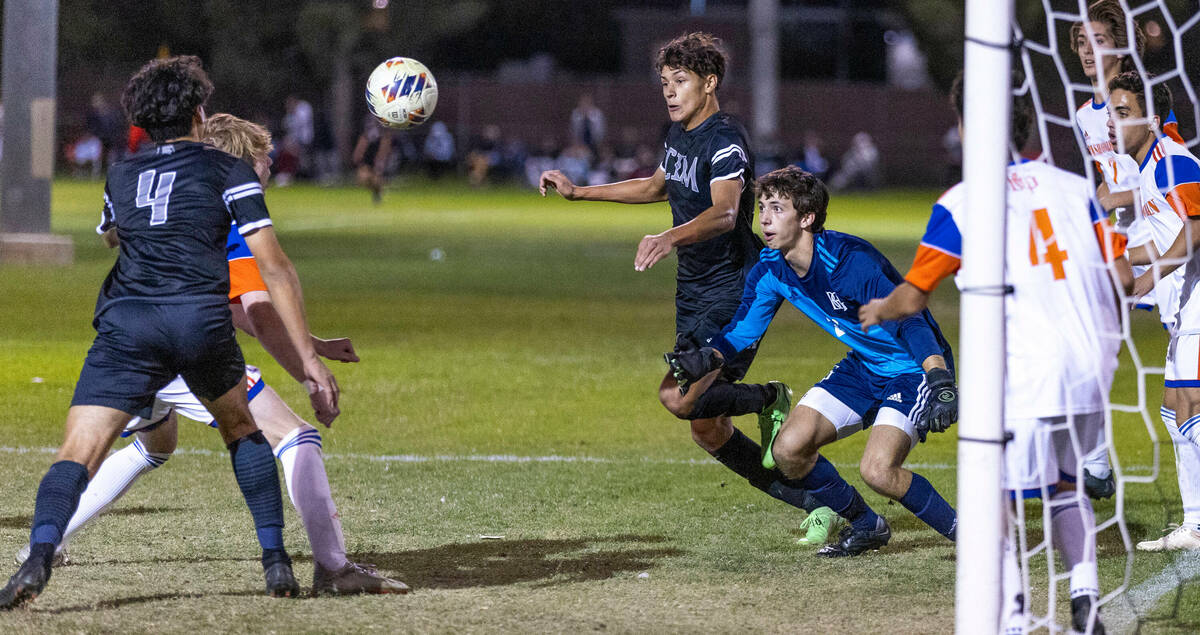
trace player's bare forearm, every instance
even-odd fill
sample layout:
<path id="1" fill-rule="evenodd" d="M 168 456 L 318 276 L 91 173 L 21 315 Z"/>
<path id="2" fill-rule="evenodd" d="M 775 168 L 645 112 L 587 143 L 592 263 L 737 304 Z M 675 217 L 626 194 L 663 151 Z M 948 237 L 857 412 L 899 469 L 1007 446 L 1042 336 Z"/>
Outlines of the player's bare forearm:
<path id="1" fill-rule="evenodd" d="M 266 351 L 297 381 L 303 383 L 306 378 L 303 364 L 300 354 L 292 343 L 286 328 L 268 293 L 260 291 L 248 293 L 242 296 L 243 311 L 252 330 L 248 331 L 255 336 Z"/>
<path id="2" fill-rule="evenodd" d="M 928 305 L 929 293 L 908 282 L 905 282 L 895 288 L 886 298 L 873 300 L 859 308 L 859 319 L 864 332 L 871 327 L 883 322 L 901 319 L 923 311 Z"/>
<path id="3" fill-rule="evenodd" d="M 116 228 L 110 228 L 101 234 L 100 236 L 102 243 L 108 248 L 116 248 L 119 244 L 119 239 Z"/>
<path id="4" fill-rule="evenodd" d="M 1134 289 L 1135 277 L 1132 269 L 1130 260 L 1125 257 L 1121 257 L 1114 260 L 1113 264 L 1113 268 L 1115 272 L 1116 281 L 1127 295 L 1132 293 Z"/>
<path id="5" fill-rule="evenodd" d="M 1110 192 L 1107 188 L 1107 184 L 1103 184 L 1097 193 L 1097 197 L 1101 205 L 1106 211 L 1110 212 L 1115 209 L 1124 207 L 1128 208 L 1134 206 L 1134 196 L 1132 191 Z"/>
<path id="6" fill-rule="evenodd" d="M 1184 226 L 1173 243 L 1161 256 L 1158 260 L 1167 261 L 1147 272 L 1149 274 L 1157 270 L 1157 279 L 1162 279 L 1171 273 L 1185 262 L 1200 246 L 1200 219 L 1190 218 Z"/>
<path id="7" fill-rule="evenodd" d="M 574 189 L 574 200 L 604 201 L 631 204 L 641 204 L 665 201 L 667 199 L 665 183 L 657 184 L 653 176 L 594 186 L 579 186 Z"/>
<path id="8" fill-rule="evenodd" d="M 925 372 L 927 372 L 935 368 L 948 369 L 948 366 L 943 355 L 931 355 L 922 361 L 922 367 Z"/>
<path id="9" fill-rule="evenodd" d="M 264 227 L 246 236 L 246 242 L 255 257 L 277 312 L 295 349 L 304 363 L 319 362 L 312 342 L 305 312 L 302 291 L 294 266 L 280 247 L 271 227 Z"/>
<path id="10" fill-rule="evenodd" d="M 1129 248 L 1127 251 L 1128 260 L 1130 264 L 1143 266 L 1152 264 L 1156 260 L 1160 258 L 1160 256 L 1152 243 L 1147 243 L 1139 246 Z"/>
<path id="11" fill-rule="evenodd" d="M 742 189 L 740 178 L 713 182 L 711 189 L 713 205 L 688 222 L 675 227 L 670 231 L 674 246 L 688 245 L 710 239 L 733 230 L 736 225 L 739 201 Z"/>

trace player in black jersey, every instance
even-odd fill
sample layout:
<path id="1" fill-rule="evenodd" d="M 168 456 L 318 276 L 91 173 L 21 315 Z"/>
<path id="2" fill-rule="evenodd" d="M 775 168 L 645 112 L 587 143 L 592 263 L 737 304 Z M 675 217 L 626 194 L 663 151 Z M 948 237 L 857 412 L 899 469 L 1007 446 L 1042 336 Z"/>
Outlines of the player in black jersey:
<path id="1" fill-rule="evenodd" d="M 49 579 L 55 549 L 85 487 L 131 416 L 146 416 L 156 393 L 179 374 L 212 414 L 231 453 L 236 479 L 254 519 L 269 594 L 294 597 L 299 592 L 282 539 L 282 501 L 274 459 L 269 444 L 255 425 L 248 408 L 244 366 L 227 303 L 229 280 L 225 254 L 226 236 L 234 220 L 255 257 L 291 339 L 304 361 L 304 371 L 318 419 L 325 423 L 337 416 L 338 385 L 313 350 L 296 273 L 274 236 L 257 174 L 243 161 L 196 141 L 212 86 L 196 57 L 184 56 L 148 62 L 127 84 L 122 101 L 134 124 L 146 130 L 157 146 L 112 167 L 105 190 L 104 222 L 115 225 L 120 241 L 120 253 L 100 292 L 93 321 L 98 334 L 86 357 L 68 415 L 64 442 L 38 490 L 32 524 L 30 556 L 0 593 L 0 609 L 11 609 L 37 597 Z"/>
<path id="2" fill-rule="evenodd" d="M 717 39 L 706 33 L 693 33 L 676 38 L 659 51 L 655 61 L 672 125 L 667 134 L 664 159 L 653 176 L 597 186 L 577 186 L 556 169 L 541 174 L 540 192 L 553 188 L 567 200 L 595 200 L 635 204 L 668 201 L 672 211 L 672 229 L 642 238 L 635 259 L 635 269 L 643 272 L 677 249 L 676 351 L 698 348 L 734 318 L 748 271 L 756 264 L 763 243 L 751 230 L 755 203 L 753 190 L 754 166 L 744 127 L 733 116 L 720 111 L 717 95 L 727 62 Z M 782 473 L 761 467 L 761 447 L 735 428 L 729 416 L 790 409 L 776 402 L 786 398 L 786 387 L 774 382 L 764 385 L 737 384 L 746 372 L 758 348 L 756 343 L 715 374 L 715 381 L 706 390 L 684 391 L 669 371 L 659 387 L 660 402 L 676 416 L 690 421 L 693 440 L 719 461 L 771 496 L 812 512 L 821 505 L 805 492 L 785 486 Z"/>

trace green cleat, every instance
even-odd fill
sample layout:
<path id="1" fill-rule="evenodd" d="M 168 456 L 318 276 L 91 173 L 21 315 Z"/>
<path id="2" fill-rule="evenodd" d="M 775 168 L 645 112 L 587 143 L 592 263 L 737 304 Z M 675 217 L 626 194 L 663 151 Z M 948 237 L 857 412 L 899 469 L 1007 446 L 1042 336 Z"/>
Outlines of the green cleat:
<path id="1" fill-rule="evenodd" d="M 841 517 L 828 507 L 821 507 L 812 511 L 799 527 L 807 530 L 807 534 L 796 542 L 801 545 L 823 545 L 827 543 L 830 536 L 834 534 L 841 525 Z"/>
<path id="2" fill-rule="evenodd" d="M 786 384 L 776 381 L 772 381 L 768 383 L 775 386 L 777 391 L 776 399 L 758 414 L 758 423 L 761 435 L 761 446 L 763 454 L 761 463 L 765 469 L 772 469 L 776 467 L 772 451 L 772 445 L 780 429 L 790 412 L 791 408 L 792 391 Z"/>

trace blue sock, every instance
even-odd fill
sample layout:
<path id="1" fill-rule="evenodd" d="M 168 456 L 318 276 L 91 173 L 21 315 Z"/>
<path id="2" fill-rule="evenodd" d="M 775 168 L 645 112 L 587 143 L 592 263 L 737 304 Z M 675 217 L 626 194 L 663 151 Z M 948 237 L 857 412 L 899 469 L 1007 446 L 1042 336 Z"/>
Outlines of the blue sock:
<path id="1" fill-rule="evenodd" d="M 260 431 L 256 432 L 229 444 L 235 476 L 253 518 L 258 540 L 264 551 L 283 551 L 282 529 L 284 525 L 281 493 L 274 455 L 269 444 Z"/>
<path id="2" fill-rule="evenodd" d="M 899 501 L 903 506 L 939 533 L 951 540 L 956 540 L 957 519 L 955 510 L 944 500 L 927 480 L 919 474 L 913 473 L 910 488 Z"/>
<path id="3" fill-rule="evenodd" d="M 46 543 L 56 546 L 61 542 L 63 532 L 78 505 L 78 501 L 88 482 L 88 472 L 86 466 L 76 462 L 63 460 L 53 463 L 40 483 L 36 498 L 30 541 L 31 545 Z"/>
<path id="4" fill-rule="evenodd" d="M 796 485 L 808 491 L 809 494 L 850 522 L 857 531 L 871 531 L 877 528 L 878 516 L 865 502 L 857 491 L 843 479 L 832 464 L 822 456 L 818 456 L 816 464 L 810 473 L 802 478 L 793 480 Z"/>

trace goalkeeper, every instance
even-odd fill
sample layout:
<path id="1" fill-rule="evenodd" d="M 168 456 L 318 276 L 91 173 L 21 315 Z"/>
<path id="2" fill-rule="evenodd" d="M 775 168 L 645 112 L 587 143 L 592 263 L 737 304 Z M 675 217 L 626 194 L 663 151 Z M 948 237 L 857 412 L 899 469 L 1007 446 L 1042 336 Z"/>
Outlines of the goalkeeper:
<path id="1" fill-rule="evenodd" d="M 819 448 L 867 427 L 872 427 L 859 467 L 863 478 L 873 490 L 898 502 L 951 541 L 955 538 L 956 513 L 924 477 L 901 467 L 912 447 L 928 433 L 945 431 L 957 418 L 957 393 L 952 372 L 950 347 L 929 312 L 863 330 L 858 320 L 858 306 L 889 292 L 904 280 L 880 252 L 862 238 L 824 229 L 828 194 L 821 180 L 793 166 L 762 176 L 757 182 L 761 226 L 767 246 L 747 278 L 740 307 L 732 322 L 702 348 L 668 353 L 667 360 L 689 399 L 695 399 L 714 382 L 725 360 L 734 359 L 741 350 L 759 341 L 785 299 L 852 350 L 828 375 L 807 392 L 790 414 L 785 407 L 771 417 L 761 417 L 764 468 L 778 467 L 794 487 L 804 489 L 849 522 L 836 541 L 817 551 L 822 557 L 852 556 L 887 545 L 891 535 L 890 527 L 819 452 Z"/>

